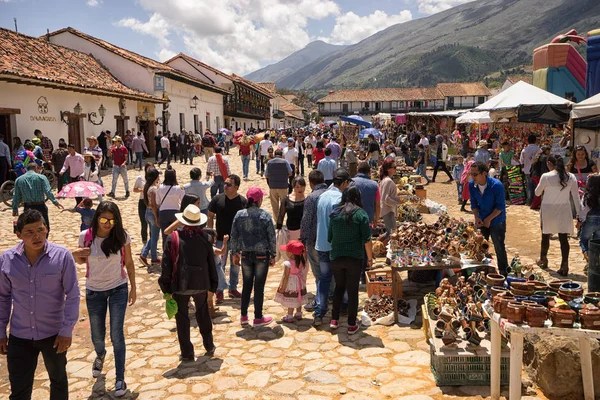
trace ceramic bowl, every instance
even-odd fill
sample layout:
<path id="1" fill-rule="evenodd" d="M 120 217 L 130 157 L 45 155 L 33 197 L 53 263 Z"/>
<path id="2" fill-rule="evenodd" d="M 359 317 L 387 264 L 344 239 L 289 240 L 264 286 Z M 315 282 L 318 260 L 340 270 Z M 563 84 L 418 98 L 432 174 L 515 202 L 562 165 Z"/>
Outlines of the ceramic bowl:
<path id="1" fill-rule="evenodd" d="M 600 292 L 590 292 L 584 295 L 584 302 L 588 304 L 593 304 L 597 307 L 600 301 Z"/>

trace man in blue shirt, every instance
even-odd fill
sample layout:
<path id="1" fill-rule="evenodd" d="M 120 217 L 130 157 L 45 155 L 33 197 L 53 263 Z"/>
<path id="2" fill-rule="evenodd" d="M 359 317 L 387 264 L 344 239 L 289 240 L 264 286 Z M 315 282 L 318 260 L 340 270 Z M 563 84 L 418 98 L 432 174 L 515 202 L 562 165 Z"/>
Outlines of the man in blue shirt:
<path id="1" fill-rule="evenodd" d="M 505 245 L 506 223 L 506 207 L 504 191 L 504 185 L 498 180 L 488 176 L 488 166 L 482 162 L 476 162 L 472 165 L 470 173 L 472 180 L 469 184 L 469 190 L 472 210 L 474 214 L 476 226 L 487 240 L 491 236 L 494 246 L 496 254 L 497 262 L 500 273 L 506 276 L 507 272 L 508 263 Z"/>
<path id="2" fill-rule="evenodd" d="M 314 312 L 314 325 L 318 326 L 322 324 L 322 320 L 327 311 L 327 297 L 329 293 L 332 277 L 330 256 L 331 246 L 328 240 L 328 233 L 330 217 L 329 216 L 335 206 L 339 204 L 341 200 L 343 191 L 349 186 L 352 181 L 348 172 L 343 168 L 337 168 L 333 175 L 333 186 L 319 197 L 317 208 L 317 235 L 315 248 L 318 252 L 319 256 L 320 276 L 317 282 L 319 300 Z"/>
<path id="3" fill-rule="evenodd" d="M 334 177 L 333 179 L 334 172 L 337 168 L 337 164 L 335 160 L 331 158 L 332 152 L 331 148 L 326 148 L 324 152 L 325 158 L 319 161 L 317 169 L 322 172 L 324 176 L 325 182 L 328 186 L 332 184 Z"/>

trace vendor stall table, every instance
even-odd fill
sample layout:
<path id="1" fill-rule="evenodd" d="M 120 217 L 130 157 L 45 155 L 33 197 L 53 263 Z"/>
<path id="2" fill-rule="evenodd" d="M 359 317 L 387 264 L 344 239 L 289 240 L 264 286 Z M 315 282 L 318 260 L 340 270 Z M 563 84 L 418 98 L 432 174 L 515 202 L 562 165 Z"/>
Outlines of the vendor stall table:
<path id="1" fill-rule="evenodd" d="M 495 400 L 500 399 L 500 370 L 501 336 L 509 337 L 510 345 L 510 373 L 509 396 L 510 400 L 519 400 L 521 396 L 521 383 L 523 348 L 523 339 L 525 334 L 536 334 L 561 336 L 579 338 L 579 343 L 584 393 L 585 400 L 594 400 L 594 395 L 592 361 L 590 339 L 600 339 L 600 330 L 581 329 L 577 323 L 574 328 L 564 328 L 552 327 L 550 321 L 546 321 L 546 325 L 542 328 L 530 327 L 526 325 L 516 325 L 509 322 L 494 311 L 490 303 L 486 302 L 483 309 L 491 316 L 491 388 L 491 397 Z"/>
<path id="2" fill-rule="evenodd" d="M 436 263 L 413 266 L 409 266 L 405 265 L 401 266 L 391 266 L 392 272 L 392 280 L 394 308 L 394 322 L 398 323 L 398 313 L 397 309 L 398 303 L 398 299 L 402 294 L 402 282 L 399 273 L 403 271 L 412 271 L 435 270 L 455 269 L 459 268 L 464 269 L 469 269 L 473 268 L 477 269 L 482 268 L 497 268 L 492 264 L 488 264 L 478 263 L 471 260 L 467 260 L 458 264 Z"/>

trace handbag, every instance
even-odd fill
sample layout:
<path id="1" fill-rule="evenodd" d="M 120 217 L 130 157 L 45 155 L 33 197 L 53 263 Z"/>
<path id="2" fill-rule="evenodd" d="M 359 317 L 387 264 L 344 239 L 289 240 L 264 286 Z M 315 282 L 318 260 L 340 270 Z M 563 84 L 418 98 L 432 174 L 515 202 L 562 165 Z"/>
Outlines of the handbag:
<path id="1" fill-rule="evenodd" d="M 583 179 L 581 172 L 579 167 L 577 167 L 578 177 L 577 181 L 578 191 L 579 196 L 582 197 L 584 193 L 584 191 L 586 187 L 586 180 Z"/>

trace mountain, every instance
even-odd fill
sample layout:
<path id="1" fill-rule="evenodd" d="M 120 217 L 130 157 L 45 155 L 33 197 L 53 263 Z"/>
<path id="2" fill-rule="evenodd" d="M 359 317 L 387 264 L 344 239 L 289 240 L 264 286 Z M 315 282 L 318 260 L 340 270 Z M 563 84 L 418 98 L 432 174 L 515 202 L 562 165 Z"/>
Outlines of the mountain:
<path id="1" fill-rule="evenodd" d="M 310 43 L 304 48 L 292 54 L 279 62 L 272 64 L 246 75 L 245 78 L 255 82 L 277 82 L 317 59 L 331 53 L 345 48 L 346 46 L 328 44 L 321 40 L 317 40 Z"/>
<path id="2" fill-rule="evenodd" d="M 479 80 L 491 73 L 532 63 L 532 52 L 534 48 L 550 42 L 552 38 L 573 28 L 583 35 L 588 31 L 600 27 L 600 0 L 480 0 L 461 5 L 428 17 L 392 26 L 369 37 L 358 43 L 324 55 L 294 72 L 277 75 L 277 87 L 311 90 L 354 88 L 431 86 L 439 82 Z M 273 65 L 272 76 L 276 76 L 278 63 Z"/>

